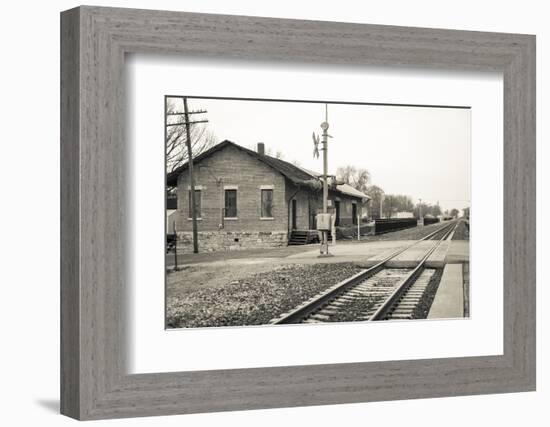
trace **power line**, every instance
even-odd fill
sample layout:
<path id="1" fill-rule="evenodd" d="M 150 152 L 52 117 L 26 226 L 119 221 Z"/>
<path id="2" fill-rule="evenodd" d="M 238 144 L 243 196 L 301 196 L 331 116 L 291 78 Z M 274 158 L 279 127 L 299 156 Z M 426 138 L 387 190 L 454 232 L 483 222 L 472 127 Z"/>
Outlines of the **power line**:
<path id="1" fill-rule="evenodd" d="M 198 230 L 196 206 L 195 184 L 194 180 L 193 163 L 192 148 L 190 127 L 195 124 L 208 122 L 208 120 L 202 120 L 190 121 L 189 116 L 193 114 L 203 114 L 208 112 L 205 110 L 201 110 L 189 111 L 187 101 L 187 97 L 176 97 L 183 99 L 184 111 L 180 113 L 166 112 L 165 123 L 167 127 L 174 126 L 185 126 L 186 134 L 186 143 L 188 154 L 188 165 L 190 186 L 191 212 L 192 220 L 193 242 L 193 249 L 194 253 L 198 253 L 199 249 L 198 244 Z M 182 123 L 168 123 L 168 116 L 175 116 L 173 115 L 183 116 L 184 120 Z"/>

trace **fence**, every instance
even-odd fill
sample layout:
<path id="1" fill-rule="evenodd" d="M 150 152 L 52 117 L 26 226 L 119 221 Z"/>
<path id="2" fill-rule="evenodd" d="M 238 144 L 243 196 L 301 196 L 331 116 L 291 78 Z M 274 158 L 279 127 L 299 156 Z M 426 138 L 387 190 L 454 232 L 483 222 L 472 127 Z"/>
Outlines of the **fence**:
<path id="1" fill-rule="evenodd" d="M 423 224 L 424 226 L 437 223 L 439 222 L 439 218 L 435 217 L 424 217 L 423 220 Z"/>
<path id="2" fill-rule="evenodd" d="M 417 218 L 390 218 L 386 219 L 375 219 L 374 232 L 376 234 L 380 234 L 388 232 L 402 229 L 416 227 L 417 225 Z"/>

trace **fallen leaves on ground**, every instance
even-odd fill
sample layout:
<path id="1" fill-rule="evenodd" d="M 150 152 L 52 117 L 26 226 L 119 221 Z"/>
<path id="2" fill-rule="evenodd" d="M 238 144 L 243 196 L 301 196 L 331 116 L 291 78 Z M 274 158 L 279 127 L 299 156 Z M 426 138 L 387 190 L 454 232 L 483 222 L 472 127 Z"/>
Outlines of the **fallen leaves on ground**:
<path id="1" fill-rule="evenodd" d="M 227 326 L 261 325 L 278 316 L 340 281 L 358 272 L 360 268 L 352 263 L 297 265 L 276 267 L 270 272 L 259 273 L 227 284 L 221 287 L 211 287 L 205 286 L 200 289 L 193 289 L 183 295 L 167 297 L 167 323 L 169 328 L 179 328 Z"/>

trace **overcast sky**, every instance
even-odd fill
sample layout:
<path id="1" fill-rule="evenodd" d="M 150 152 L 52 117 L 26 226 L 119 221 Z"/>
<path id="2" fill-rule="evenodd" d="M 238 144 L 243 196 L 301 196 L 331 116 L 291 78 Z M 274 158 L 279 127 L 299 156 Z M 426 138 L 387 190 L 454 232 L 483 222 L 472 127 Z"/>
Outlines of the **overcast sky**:
<path id="1" fill-rule="evenodd" d="M 388 194 L 405 194 L 411 196 L 416 204 L 419 198 L 431 204 L 439 203 L 444 210 L 455 207 L 461 209 L 470 205 L 470 109 L 328 104 L 329 134 L 333 136 L 329 141 L 329 173 L 334 174 L 338 167 L 350 165 L 367 169 L 371 175 L 371 183 L 380 187 Z M 319 158 L 313 158 L 312 132 L 321 133 L 320 124 L 324 119 L 325 103 L 278 102 L 237 100 L 189 99 L 189 109 L 206 109 L 209 128 L 219 141 L 227 139 L 244 146 L 255 149 L 257 142 L 264 142 L 267 150 L 283 152 L 283 159 L 291 162 L 296 161 L 305 168 L 322 172 L 322 152 Z"/>

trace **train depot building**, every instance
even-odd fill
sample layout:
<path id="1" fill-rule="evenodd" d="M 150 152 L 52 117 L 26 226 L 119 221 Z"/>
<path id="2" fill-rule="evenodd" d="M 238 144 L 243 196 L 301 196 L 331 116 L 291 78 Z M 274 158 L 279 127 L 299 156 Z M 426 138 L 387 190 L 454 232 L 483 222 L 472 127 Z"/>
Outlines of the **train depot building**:
<path id="1" fill-rule="evenodd" d="M 322 211 L 322 176 L 280 159 L 265 154 L 264 144 L 260 143 L 255 151 L 226 140 L 195 157 L 193 162 L 199 251 L 205 252 L 260 248 L 270 248 L 284 246 L 290 243 L 312 243 L 319 237 L 315 226 L 315 216 Z M 179 251 L 186 253 L 192 252 L 192 221 L 188 164 L 186 163 L 167 175 L 167 188 L 176 188 L 177 208 L 167 221 L 167 231 L 177 233 Z M 335 218 L 335 226 L 343 229 L 356 227 L 366 212 L 365 205 L 369 197 L 349 185 L 336 183 L 334 179 L 329 179 L 329 207 Z"/>

